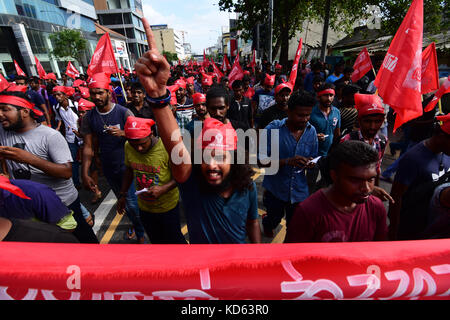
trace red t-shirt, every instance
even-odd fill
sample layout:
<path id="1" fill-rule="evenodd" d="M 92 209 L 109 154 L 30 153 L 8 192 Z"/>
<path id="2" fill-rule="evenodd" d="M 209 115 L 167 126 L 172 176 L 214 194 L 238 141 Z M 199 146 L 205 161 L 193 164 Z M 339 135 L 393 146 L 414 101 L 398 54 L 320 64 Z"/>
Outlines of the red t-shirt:
<path id="1" fill-rule="evenodd" d="M 251 100 L 255 94 L 255 90 L 251 87 L 250 86 L 244 94 L 244 96 L 249 98 Z"/>
<path id="2" fill-rule="evenodd" d="M 386 219 L 387 215 L 382 201 L 374 196 L 370 196 L 366 202 L 362 204 L 358 204 L 353 212 L 347 213 L 340 211 L 334 207 L 326 197 L 322 190 L 319 190 L 297 206 L 289 224 L 285 241 L 293 243 L 300 242 L 352 242 L 365 241 L 386 240 L 387 236 L 387 224 Z"/>

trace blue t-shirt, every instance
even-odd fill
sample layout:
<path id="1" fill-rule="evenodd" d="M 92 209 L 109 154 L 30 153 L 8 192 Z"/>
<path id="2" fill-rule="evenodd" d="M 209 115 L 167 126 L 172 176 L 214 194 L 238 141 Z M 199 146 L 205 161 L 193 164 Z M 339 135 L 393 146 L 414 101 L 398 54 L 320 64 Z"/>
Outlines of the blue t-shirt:
<path id="1" fill-rule="evenodd" d="M 406 204 L 414 201 L 414 188 L 423 185 L 428 182 L 436 181 L 443 175 L 450 170 L 450 157 L 443 153 L 437 154 L 434 153 L 424 145 L 424 142 L 421 142 L 408 150 L 400 159 L 398 169 L 395 177 L 395 181 L 409 187 L 402 198 L 402 204 Z M 427 221 L 427 212 L 423 212 L 423 216 L 415 216 L 407 210 L 402 210 L 408 205 L 403 205 L 400 217 L 399 236 L 415 234 L 420 229 L 425 228 L 425 224 L 422 225 L 422 221 Z"/>
<path id="2" fill-rule="evenodd" d="M 331 75 L 327 77 L 326 82 L 326 83 L 330 83 L 332 84 L 336 81 L 342 78 L 343 76 L 343 74 L 342 74 L 339 76 L 338 77 L 333 74 L 331 74 Z"/>
<path id="3" fill-rule="evenodd" d="M 26 93 L 29 95 L 32 101 L 37 109 L 43 112 L 44 111 L 41 107 L 42 103 L 43 104 L 45 105 L 45 101 L 41 94 L 33 90 L 28 90 Z M 45 117 L 43 116 L 37 116 L 37 122 L 41 122 L 46 121 Z"/>
<path id="4" fill-rule="evenodd" d="M 313 82 L 314 78 L 317 75 L 312 72 L 311 72 L 307 74 L 304 81 L 304 89 L 309 92 L 314 94 Z M 323 71 L 322 73 L 321 71 L 319 75 L 323 78 L 325 77 Z"/>
<path id="5" fill-rule="evenodd" d="M 269 92 L 268 92 L 264 89 L 259 89 L 255 91 L 255 94 L 252 99 L 254 101 L 257 103 L 257 112 L 256 110 L 257 115 L 263 114 L 261 113 L 270 106 L 272 101 L 274 101 L 274 89 Z"/>
<path id="6" fill-rule="evenodd" d="M 310 122 L 315 128 L 318 133 L 322 133 L 328 136 L 323 141 L 319 141 L 318 156 L 326 156 L 333 142 L 334 132 L 337 127 L 340 128 L 341 122 L 340 111 L 335 107 L 331 105 L 331 110 L 327 118 L 321 111 L 318 104 L 316 104 L 313 109 L 310 118 Z"/>
<path id="7" fill-rule="evenodd" d="M 53 190 L 47 186 L 33 181 L 27 180 L 11 179 L 10 182 L 21 189 L 32 200 L 20 198 L 6 190 L 0 190 L 0 216 L 7 218 L 28 219 L 36 218 L 41 221 L 52 224 L 55 224 L 70 212 Z"/>
<path id="8" fill-rule="evenodd" d="M 246 190 L 242 192 L 234 192 L 228 200 L 215 193 L 208 193 L 200 191 L 200 183 L 194 168 L 191 175 L 187 181 L 178 185 L 186 215 L 190 244 L 219 244 L 242 243 L 246 243 L 246 226 L 247 220 L 254 220 L 258 218 L 257 192 L 255 183 L 252 184 L 252 190 Z"/>
<path id="9" fill-rule="evenodd" d="M 268 130 L 267 135 L 268 147 L 267 149 L 269 157 L 273 146 L 270 145 L 271 137 L 271 129 L 279 129 L 279 141 L 277 145 L 279 149 L 279 159 L 284 159 L 293 157 L 296 155 L 315 158 L 318 152 L 318 142 L 316 130 L 312 125 L 308 124 L 299 140 L 297 141 L 286 126 L 287 117 L 286 119 L 273 121 L 264 129 Z M 306 179 L 305 170 L 301 170 L 300 168 L 286 165 L 278 170 L 277 174 L 273 175 L 264 175 L 263 187 L 270 192 L 277 198 L 285 202 L 294 203 L 300 202 L 306 199 L 309 195 L 308 185 Z"/>

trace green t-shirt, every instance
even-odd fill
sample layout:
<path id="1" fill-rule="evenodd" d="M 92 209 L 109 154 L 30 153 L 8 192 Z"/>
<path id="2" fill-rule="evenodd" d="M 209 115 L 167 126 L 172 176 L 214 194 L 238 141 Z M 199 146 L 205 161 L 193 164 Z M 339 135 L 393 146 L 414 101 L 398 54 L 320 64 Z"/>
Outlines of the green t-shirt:
<path id="1" fill-rule="evenodd" d="M 133 169 L 136 188 L 137 191 L 145 188 L 149 189 L 153 186 L 157 185 L 161 186 L 167 184 L 173 179 L 169 165 L 169 156 L 161 140 L 159 138 L 158 141 L 147 153 L 143 154 L 137 152 L 127 141 L 125 144 L 125 165 Z M 156 199 L 153 199 L 145 193 L 138 194 L 138 205 L 141 210 L 156 213 L 161 213 L 166 212 L 174 208 L 177 204 L 179 200 L 179 192 L 177 186 Z"/>

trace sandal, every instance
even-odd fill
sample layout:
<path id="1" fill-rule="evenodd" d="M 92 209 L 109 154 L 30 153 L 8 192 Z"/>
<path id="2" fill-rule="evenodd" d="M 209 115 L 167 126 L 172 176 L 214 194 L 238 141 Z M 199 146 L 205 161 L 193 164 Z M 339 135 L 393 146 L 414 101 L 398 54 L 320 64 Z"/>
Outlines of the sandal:
<path id="1" fill-rule="evenodd" d="M 86 221 L 92 228 L 94 224 L 94 220 L 92 216 L 92 215 L 88 215 L 90 216 L 87 218 L 85 218 Z"/>
<path id="2" fill-rule="evenodd" d="M 133 240 L 135 237 L 135 233 L 134 228 L 129 228 L 127 232 L 126 232 L 124 237 L 126 241 L 127 240 Z"/>

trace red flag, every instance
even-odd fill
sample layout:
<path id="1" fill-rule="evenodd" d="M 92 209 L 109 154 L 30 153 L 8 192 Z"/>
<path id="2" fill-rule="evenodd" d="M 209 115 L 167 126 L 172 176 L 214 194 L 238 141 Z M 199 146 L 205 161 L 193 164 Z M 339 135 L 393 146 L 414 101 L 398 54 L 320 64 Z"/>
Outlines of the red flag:
<path id="1" fill-rule="evenodd" d="M 207 68 L 209 65 L 210 64 L 208 59 L 206 58 L 206 54 L 204 49 L 203 59 L 202 66 L 205 68 Z"/>
<path id="2" fill-rule="evenodd" d="M 434 97 L 425 108 L 425 112 L 428 112 L 432 110 L 444 94 L 449 93 L 450 91 L 450 75 L 445 81 L 443 84 L 435 94 Z"/>
<path id="3" fill-rule="evenodd" d="M 35 61 L 37 70 L 39 77 L 39 78 L 44 79 L 46 78 L 47 74 L 39 61 L 35 55 Z"/>
<path id="4" fill-rule="evenodd" d="M 68 74 L 66 75 L 74 79 L 78 77 L 79 77 L 80 73 L 79 72 L 73 65 L 73 64 L 69 61 L 67 65 L 66 72 L 64 73 Z"/>
<path id="5" fill-rule="evenodd" d="M 0 92 L 4 90 L 8 87 L 9 87 L 10 83 L 4 78 L 2 74 L 0 74 Z"/>
<path id="6" fill-rule="evenodd" d="M 425 94 L 438 89 L 439 87 L 439 76 L 437 58 L 436 50 L 434 41 L 422 52 L 422 64 L 421 93 Z"/>
<path id="7" fill-rule="evenodd" d="M 26 76 L 25 72 L 21 69 L 15 59 L 14 62 L 14 63 L 16 71 L 19 76 L 23 76 L 27 77 Z"/>
<path id="8" fill-rule="evenodd" d="M 300 38 L 296 54 L 289 78 L 289 82 L 292 86 L 292 88 L 295 84 L 295 83 L 297 76 L 298 66 L 301 54 L 302 48 L 302 38 Z"/>
<path id="9" fill-rule="evenodd" d="M 100 39 L 97 45 L 87 70 L 87 75 L 91 76 L 96 73 L 103 73 L 111 74 L 118 73 L 118 68 L 111 42 L 110 38 L 108 33 L 105 33 Z"/>
<path id="10" fill-rule="evenodd" d="M 223 77 L 223 73 L 220 70 L 216 65 L 212 57 L 211 59 L 211 63 L 213 67 L 214 71 L 214 72 L 216 75 L 219 81 L 221 81 L 219 80 Z"/>
<path id="11" fill-rule="evenodd" d="M 256 53 L 254 49 L 253 51 L 252 60 L 248 65 L 248 67 L 252 68 L 253 72 L 256 70 L 254 69 L 256 66 Z"/>
<path id="12" fill-rule="evenodd" d="M 226 54 L 223 57 L 223 62 L 222 67 L 224 72 L 226 72 L 231 69 L 231 66 Z"/>
<path id="13" fill-rule="evenodd" d="M 370 57 L 369 53 L 366 47 L 364 47 L 357 57 L 353 66 L 354 71 L 351 78 L 351 81 L 355 83 L 356 82 L 360 79 L 368 72 L 373 69 L 373 66 Z"/>
<path id="14" fill-rule="evenodd" d="M 413 0 L 409 9 L 391 44 L 376 78 L 374 84 L 378 89 L 378 93 L 383 99 L 396 113 L 396 118 L 394 127 L 394 131 L 403 124 L 422 115 L 423 111 L 421 97 L 422 46 L 423 36 L 423 0 Z"/>
<path id="15" fill-rule="evenodd" d="M 229 79 L 229 86 L 231 89 L 232 83 L 236 80 L 240 80 L 243 78 L 244 74 L 239 62 L 239 54 L 237 54 L 233 64 L 232 69 L 228 77 Z"/>

